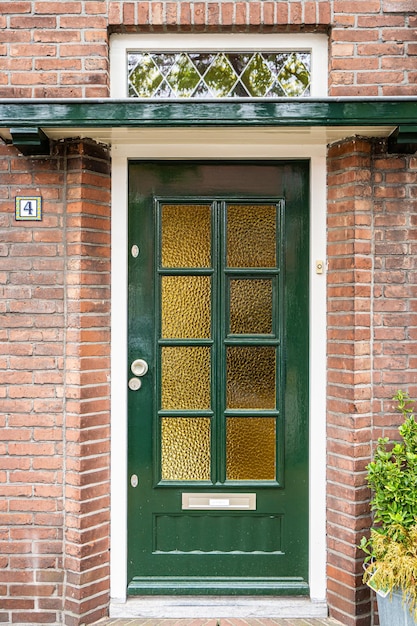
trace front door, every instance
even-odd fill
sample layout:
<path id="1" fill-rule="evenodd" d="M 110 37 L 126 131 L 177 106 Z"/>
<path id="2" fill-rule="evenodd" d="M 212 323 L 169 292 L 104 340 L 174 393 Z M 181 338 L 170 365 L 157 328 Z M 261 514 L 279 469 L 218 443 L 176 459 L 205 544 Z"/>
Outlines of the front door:
<path id="1" fill-rule="evenodd" d="M 304 161 L 247 163 L 133 162 L 129 168 L 129 394 L 128 466 L 128 593 L 133 594 L 308 594 L 308 198 L 308 162 Z"/>

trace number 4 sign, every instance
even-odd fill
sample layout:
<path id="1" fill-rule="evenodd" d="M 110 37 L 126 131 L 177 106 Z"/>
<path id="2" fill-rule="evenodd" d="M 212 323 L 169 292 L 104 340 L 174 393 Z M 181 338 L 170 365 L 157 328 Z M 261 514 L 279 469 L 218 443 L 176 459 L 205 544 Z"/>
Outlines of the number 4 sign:
<path id="1" fill-rule="evenodd" d="M 41 196 L 36 196 L 26 197 L 18 196 L 15 200 L 15 219 L 19 221 L 30 220 L 34 221 L 38 221 L 42 220 L 42 200 Z"/>

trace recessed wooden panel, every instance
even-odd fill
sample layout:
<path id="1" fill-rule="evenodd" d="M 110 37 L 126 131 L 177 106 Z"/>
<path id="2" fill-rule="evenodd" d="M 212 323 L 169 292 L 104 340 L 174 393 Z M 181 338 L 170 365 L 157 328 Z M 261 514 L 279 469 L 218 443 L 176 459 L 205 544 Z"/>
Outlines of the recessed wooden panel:
<path id="1" fill-rule="evenodd" d="M 154 515 L 154 551 L 164 553 L 188 553 L 192 552 L 205 553 L 272 553 L 281 552 L 281 516 L 277 515 L 217 514 L 212 515 L 205 512 L 205 514 L 169 515 Z"/>

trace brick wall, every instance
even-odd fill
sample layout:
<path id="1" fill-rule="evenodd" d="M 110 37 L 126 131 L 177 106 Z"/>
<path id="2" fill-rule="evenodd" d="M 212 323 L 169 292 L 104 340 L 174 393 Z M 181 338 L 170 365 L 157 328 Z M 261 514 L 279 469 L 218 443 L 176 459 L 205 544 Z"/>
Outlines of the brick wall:
<path id="1" fill-rule="evenodd" d="M 26 160 L 13 150 L 0 145 L 0 221 L 3 235 L 0 249 L 1 311 L 0 327 L 2 352 L 0 363 L 1 415 L 1 437 L 0 474 L 2 499 L 1 514 L 1 594 L 8 597 L 0 602 L 0 620 L 8 622 L 14 620 L 50 622 L 61 608 L 63 575 L 62 571 L 63 509 L 64 504 L 62 452 L 63 448 L 64 332 L 65 325 L 64 286 L 63 174 L 58 158 Z M 14 195 L 39 193 L 41 185 L 45 211 L 44 221 L 36 224 L 14 221 Z"/>
<path id="2" fill-rule="evenodd" d="M 335 0 L 332 22 L 330 53 L 330 94 L 336 96 L 372 96 L 415 95 L 417 91 L 417 66 L 415 57 L 417 53 L 417 16 L 414 0 Z"/>
<path id="3" fill-rule="evenodd" d="M 2 2 L 0 20 L 0 97 L 105 97 L 109 95 L 108 72 L 108 35 L 112 32 L 286 32 L 311 31 L 330 32 L 330 55 L 329 94 L 334 95 L 415 95 L 417 91 L 417 69 L 415 59 L 417 52 L 417 19 L 414 0 L 341 0 L 235 1 L 197 2 L 169 1 L 133 2 L 94 0 L 60 2 L 24 1 Z"/>
<path id="4" fill-rule="evenodd" d="M 0 622 L 61 623 L 63 595 L 72 597 L 65 607 L 67 624 L 73 624 L 71 613 L 102 616 L 106 610 L 108 594 L 109 476 L 109 265 L 109 156 L 94 144 L 76 142 L 55 146 L 52 158 L 24 158 L 11 148 L 0 145 L 0 226 L 2 233 L 0 248 L 0 422 L 1 426 L 0 491 L 2 498 L 0 508 L 0 596 Z M 14 196 L 25 193 L 43 195 L 43 222 L 14 222 Z M 89 577 L 97 581 L 93 600 L 84 605 L 82 599 L 90 594 Z"/>
<path id="5" fill-rule="evenodd" d="M 413 398 L 417 398 L 417 263 L 416 259 L 417 247 L 417 160 L 415 156 L 376 154 L 374 160 L 374 252 L 375 258 L 373 311 L 374 329 L 373 345 L 374 357 L 373 366 L 375 371 L 373 377 L 377 397 L 374 409 L 374 420 L 375 436 L 395 436 L 396 430 L 389 429 L 385 414 L 390 413 L 392 403 L 385 400 L 392 397 L 398 388 L 405 385 Z"/>
<path id="6" fill-rule="evenodd" d="M 415 230 L 417 202 L 417 162 L 415 157 L 386 154 L 385 142 L 357 138 L 331 146 L 329 150 L 328 173 L 328 422 L 328 495 L 327 499 L 328 561 L 328 597 L 331 614 L 347 626 L 368 626 L 372 615 L 369 593 L 362 583 L 363 553 L 356 547 L 371 524 L 364 468 L 371 457 L 374 442 L 380 436 L 396 437 L 399 420 L 392 398 L 399 388 L 407 389 L 413 397 L 417 396 L 416 356 L 417 350 L 416 313 L 417 289 Z"/>

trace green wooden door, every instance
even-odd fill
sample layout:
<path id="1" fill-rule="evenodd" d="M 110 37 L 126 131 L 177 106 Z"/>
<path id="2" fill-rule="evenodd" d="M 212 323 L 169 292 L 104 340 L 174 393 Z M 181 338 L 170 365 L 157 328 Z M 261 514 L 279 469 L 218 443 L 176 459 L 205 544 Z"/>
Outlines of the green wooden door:
<path id="1" fill-rule="evenodd" d="M 214 163 L 132 162 L 129 168 L 129 311 L 128 552 L 128 593 L 133 594 L 308 594 L 308 576 L 308 163 L 304 161 L 255 163 Z"/>

